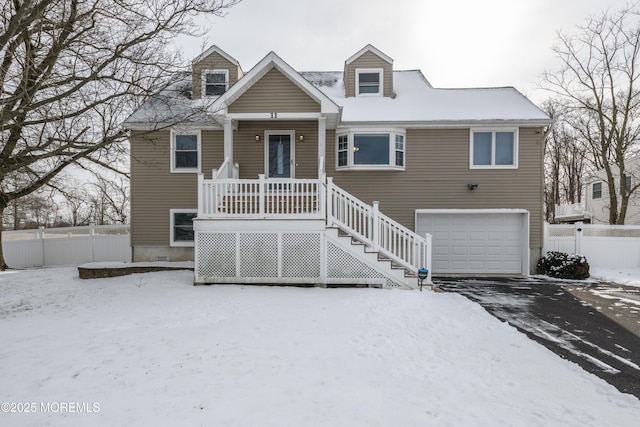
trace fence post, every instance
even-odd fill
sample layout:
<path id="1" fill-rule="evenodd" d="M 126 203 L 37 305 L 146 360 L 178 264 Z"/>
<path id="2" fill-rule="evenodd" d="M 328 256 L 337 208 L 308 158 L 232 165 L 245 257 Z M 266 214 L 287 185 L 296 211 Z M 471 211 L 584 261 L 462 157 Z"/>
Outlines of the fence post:
<path id="1" fill-rule="evenodd" d="M 429 232 L 425 234 L 426 244 L 426 252 L 425 257 L 426 267 L 428 270 L 427 283 L 432 285 L 432 236 Z"/>
<path id="2" fill-rule="evenodd" d="M 376 251 L 379 249 L 379 201 L 373 201 L 372 234 L 371 238 L 373 242 L 373 250 Z"/>
<path id="3" fill-rule="evenodd" d="M 581 254 L 582 238 L 582 233 L 584 225 L 584 223 L 579 221 L 575 223 L 575 253 L 577 254 Z"/>
<path id="4" fill-rule="evenodd" d="M 95 262 L 95 223 L 94 221 L 90 221 L 89 226 L 89 233 L 91 241 L 92 262 Z"/>
<path id="5" fill-rule="evenodd" d="M 38 235 L 41 241 L 42 253 L 42 266 L 46 266 L 46 255 L 45 257 L 46 252 L 44 236 L 45 228 L 44 226 L 40 226 L 38 227 L 39 231 Z"/>

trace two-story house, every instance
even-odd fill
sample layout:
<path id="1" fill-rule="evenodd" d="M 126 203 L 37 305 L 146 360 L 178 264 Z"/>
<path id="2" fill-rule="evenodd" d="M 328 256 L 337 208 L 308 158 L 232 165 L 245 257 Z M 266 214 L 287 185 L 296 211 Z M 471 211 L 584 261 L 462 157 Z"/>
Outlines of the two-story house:
<path id="1" fill-rule="evenodd" d="M 596 224 L 609 224 L 610 207 L 611 203 L 606 171 L 602 169 L 583 177 L 584 188 L 582 192 L 583 196 L 579 203 L 571 204 L 556 205 L 555 216 L 555 221 L 562 223 L 581 221 Z M 640 156 L 626 160 L 625 167 L 624 191 L 630 192 L 624 224 L 629 225 L 640 225 L 640 194 L 637 189 L 640 177 Z M 620 207 L 622 192 L 619 167 L 613 163 L 611 167 L 615 190 L 617 194 L 618 212 L 620 211 Z"/>
<path id="2" fill-rule="evenodd" d="M 196 283 L 259 283 L 358 284 L 395 287 L 410 286 L 419 267 L 428 267 L 433 274 L 527 275 L 541 255 L 543 211 L 543 135 L 550 118 L 514 88 L 435 89 L 419 70 L 394 70 L 392 58 L 369 44 L 347 59 L 341 72 L 299 72 L 272 51 L 245 74 L 234 58 L 214 45 L 193 61 L 191 75 L 181 76 L 127 119 L 126 125 L 131 131 L 131 235 L 134 261 L 195 259 Z"/>

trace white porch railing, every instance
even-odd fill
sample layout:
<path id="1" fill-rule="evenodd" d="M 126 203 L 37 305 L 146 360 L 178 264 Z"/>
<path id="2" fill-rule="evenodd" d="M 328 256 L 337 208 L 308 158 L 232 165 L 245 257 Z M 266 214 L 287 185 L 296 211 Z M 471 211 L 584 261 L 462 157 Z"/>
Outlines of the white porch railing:
<path id="1" fill-rule="evenodd" d="M 555 219 L 576 218 L 583 218 L 590 217 L 589 213 L 585 210 L 581 203 L 576 203 L 572 204 L 555 205 Z"/>
<path id="2" fill-rule="evenodd" d="M 326 219 L 327 226 L 340 228 L 376 251 L 384 255 L 403 267 L 417 273 L 419 268 L 430 268 L 431 250 L 431 235 L 422 237 L 383 214 L 379 211 L 377 202 L 372 206 L 366 204 L 334 184 L 332 178 L 326 179 L 322 173 L 320 179 L 271 179 L 259 174 L 259 179 L 205 179 L 201 173 L 198 179 L 199 192 L 198 219 L 227 219 L 256 218 L 271 219 L 284 218 L 299 219 L 303 218 Z"/>
<path id="3" fill-rule="evenodd" d="M 298 217 L 318 218 L 323 217 L 325 192 L 320 189 L 322 181 L 314 179 L 267 179 L 262 173 L 258 179 L 219 179 L 205 180 L 201 174 L 199 178 L 199 202 L 198 217 L 207 219 L 231 217 L 238 218 L 246 217 L 255 218 L 275 218 L 292 216 Z"/>

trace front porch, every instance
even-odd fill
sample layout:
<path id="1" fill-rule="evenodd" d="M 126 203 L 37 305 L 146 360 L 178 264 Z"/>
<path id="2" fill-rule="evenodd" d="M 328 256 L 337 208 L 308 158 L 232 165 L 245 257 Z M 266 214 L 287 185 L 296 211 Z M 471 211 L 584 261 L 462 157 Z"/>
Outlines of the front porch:
<path id="1" fill-rule="evenodd" d="M 195 242 L 195 283 L 276 283 L 330 285 L 359 285 L 396 288 L 416 288 L 418 284 L 417 274 L 418 268 L 427 268 L 430 272 L 431 248 L 431 235 L 420 236 L 380 212 L 376 201 L 371 207 L 334 184 L 332 178 L 326 178 L 321 170 L 319 179 L 289 179 L 267 178 L 263 175 L 256 179 L 217 178 L 215 170 L 212 179 L 206 179 L 200 174 L 198 181 L 198 214 L 194 222 Z M 430 273 L 426 283 L 431 283 Z"/>

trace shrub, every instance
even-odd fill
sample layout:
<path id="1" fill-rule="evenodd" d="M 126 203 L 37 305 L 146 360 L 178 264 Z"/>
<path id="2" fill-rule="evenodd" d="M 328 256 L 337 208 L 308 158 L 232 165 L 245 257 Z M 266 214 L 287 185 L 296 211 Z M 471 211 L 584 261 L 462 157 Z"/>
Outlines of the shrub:
<path id="1" fill-rule="evenodd" d="M 544 257 L 538 261 L 536 270 L 538 274 L 542 274 L 557 278 L 582 280 L 589 277 L 589 264 L 584 256 L 575 254 L 569 255 L 562 252 L 547 252 Z"/>

